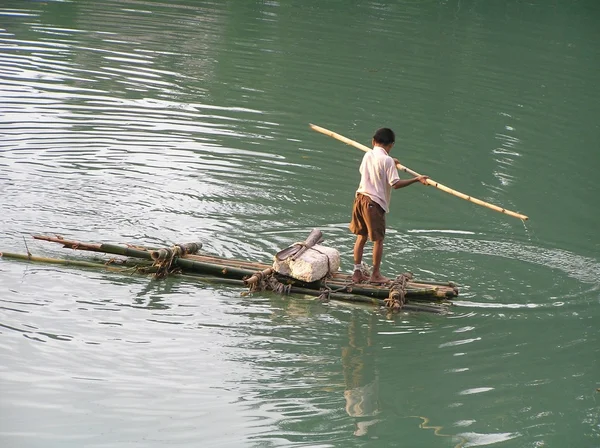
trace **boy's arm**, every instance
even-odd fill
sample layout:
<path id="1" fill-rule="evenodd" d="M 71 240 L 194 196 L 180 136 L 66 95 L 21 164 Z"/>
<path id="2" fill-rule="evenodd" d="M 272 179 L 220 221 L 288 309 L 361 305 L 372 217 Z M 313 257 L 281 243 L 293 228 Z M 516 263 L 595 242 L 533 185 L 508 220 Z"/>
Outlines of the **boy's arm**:
<path id="1" fill-rule="evenodd" d="M 411 179 L 401 179 L 392 185 L 393 188 L 396 189 L 402 188 L 417 182 L 421 182 L 422 184 L 427 185 L 427 182 L 428 176 L 422 175 L 421 176 L 415 177 Z"/>
<path id="2" fill-rule="evenodd" d="M 429 177 L 425 175 L 422 175 L 409 179 L 404 180 L 400 179 L 393 184 L 392 185 L 393 188 L 396 189 L 402 188 L 417 182 L 421 182 L 422 184 L 427 185 L 427 180 Z M 397 158 L 393 158 L 394 164 L 398 164 L 400 163 Z"/>

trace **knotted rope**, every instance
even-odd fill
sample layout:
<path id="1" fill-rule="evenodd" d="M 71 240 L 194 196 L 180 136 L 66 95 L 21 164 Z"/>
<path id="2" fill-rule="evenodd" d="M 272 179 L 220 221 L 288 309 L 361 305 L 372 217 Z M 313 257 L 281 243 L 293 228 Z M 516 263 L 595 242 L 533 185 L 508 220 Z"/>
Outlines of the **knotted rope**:
<path id="1" fill-rule="evenodd" d="M 320 290 L 320 295 L 316 299 L 322 302 L 327 302 L 330 300 L 330 296 L 332 293 L 336 293 L 342 291 L 347 291 L 347 286 L 349 285 L 344 285 L 337 289 L 332 289 L 327 283 L 327 278 L 331 278 L 331 274 L 328 274 L 324 281 L 323 286 Z"/>
<path id="2" fill-rule="evenodd" d="M 194 254 L 198 252 L 202 246 L 201 243 L 189 243 L 185 244 L 177 244 L 169 248 L 158 249 L 150 252 L 151 256 L 154 261 L 153 266 L 157 268 L 154 277 L 155 279 L 163 278 L 174 272 L 178 271 L 178 269 L 172 266 L 176 259 L 187 254 Z"/>
<path id="3" fill-rule="evenodd" d="M 157 269 L 153 277 L 157 279 L 163 278 L 167 276 L 174 271 L 171 268 L 174 260 L 182 254 L 181 248 L 178 246 L 174 246 L 171 248 L 166 248 L 151 252 L 152 257 L 154 260 L 153 267 L 156 267 Z"/>
<path id="4" fill-rule="evenodd" d="M 389 294 L 388 298 L 384 299 L 384 304 L 394 312 L 400 311 L 406 302 L 406 287 L 409 281 L 413 278 L 413 274 L 409 272 L 398 275 L 392 283 Z"/>
<path id="5" fill-rule="evenodd" d="M 309 248 L 311 249 L 322 255 L 326 258 L 327 262 L 327 271 L 326 278 L 328 278 L 332 276 L 333 274 L 331 266 L 331 261 L 328 255 L 319 250 L 314 247 Z"/>
<path id="6" fill-rule="evenodd" d="M 272 268 L 269 268 L 262 271 L 258 271 L 248 278 L 244 280 L 245 284 L 249 286 L 249 291 L 251 292 L 271 290 L 282 295 L 286 295 L 290 293 L 291 288 L 290 284 L 286 285 L 278 281 Z"/>

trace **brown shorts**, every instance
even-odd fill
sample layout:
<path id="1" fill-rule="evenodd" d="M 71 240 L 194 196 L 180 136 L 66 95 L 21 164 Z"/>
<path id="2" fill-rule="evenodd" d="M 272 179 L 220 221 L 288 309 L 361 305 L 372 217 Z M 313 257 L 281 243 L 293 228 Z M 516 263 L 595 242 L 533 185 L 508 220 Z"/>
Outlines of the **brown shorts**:
<path id="1" fill-rule="evenodd" d="M 352 213 L 352 219 L 349 226 L 350 231 L 357 235 L 367 235 L 371 241 L 379 241 L 384 239 L 386 226 L 385 221 L 385 211 L 380 205 L 367 196 L 359 193 L 355 198 Z"/>

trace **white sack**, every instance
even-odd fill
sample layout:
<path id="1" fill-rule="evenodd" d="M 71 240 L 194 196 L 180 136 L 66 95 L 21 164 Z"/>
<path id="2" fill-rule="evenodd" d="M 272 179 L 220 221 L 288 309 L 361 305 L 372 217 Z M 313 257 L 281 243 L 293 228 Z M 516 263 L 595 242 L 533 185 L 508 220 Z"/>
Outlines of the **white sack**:
<path id="1" fill-rule="evenodd" d="M 289 257 L 284 260 L 279 260 L 274 256 L 273 269 L 279 273 L 308 283 L 324 278 L 329 273 L 334 273 L 339 269 L 340 263 L 340 257 L 339 253 L 336 249 L 319 245 L 318 244 L 304 252 L 301 256 L 294 260 Z"/>

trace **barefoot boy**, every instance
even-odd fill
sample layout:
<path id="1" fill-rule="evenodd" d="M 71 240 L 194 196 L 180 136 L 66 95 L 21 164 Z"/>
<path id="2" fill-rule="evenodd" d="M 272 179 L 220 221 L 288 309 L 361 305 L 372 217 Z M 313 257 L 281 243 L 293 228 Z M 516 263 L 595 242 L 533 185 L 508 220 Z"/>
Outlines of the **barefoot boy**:
<path id="1" fill-rule="evenodd" d="M 383 251 L 383 242 L 386 228 L 385 213 L 389 212 L 391 189 L 403 188 L 416 182 L 420 182 L 427 186 L 428 176 L 420 176 L 405 180 L 400 180 L 396 166 L 397 160 L 388 156 L 395 142 L 395 134 L 390 128 L 380 128 L 375 133 L 372 140 L 373 149 L 365 154 L 360 165 L 361 180 L 355 196 L 352 213 L 352 218 L 349 228 L 357 237 L 354 247 L 354 270 L 352 278 L 353 282 L 357 283 L 367 280 L 360 270 L 364 247 L 369 238 L 373 243 L 373 268 L 372 275 L 368 280 L 372 283 L 386 283 L 391 280 L 381 275 L 380 268 Z"/>

